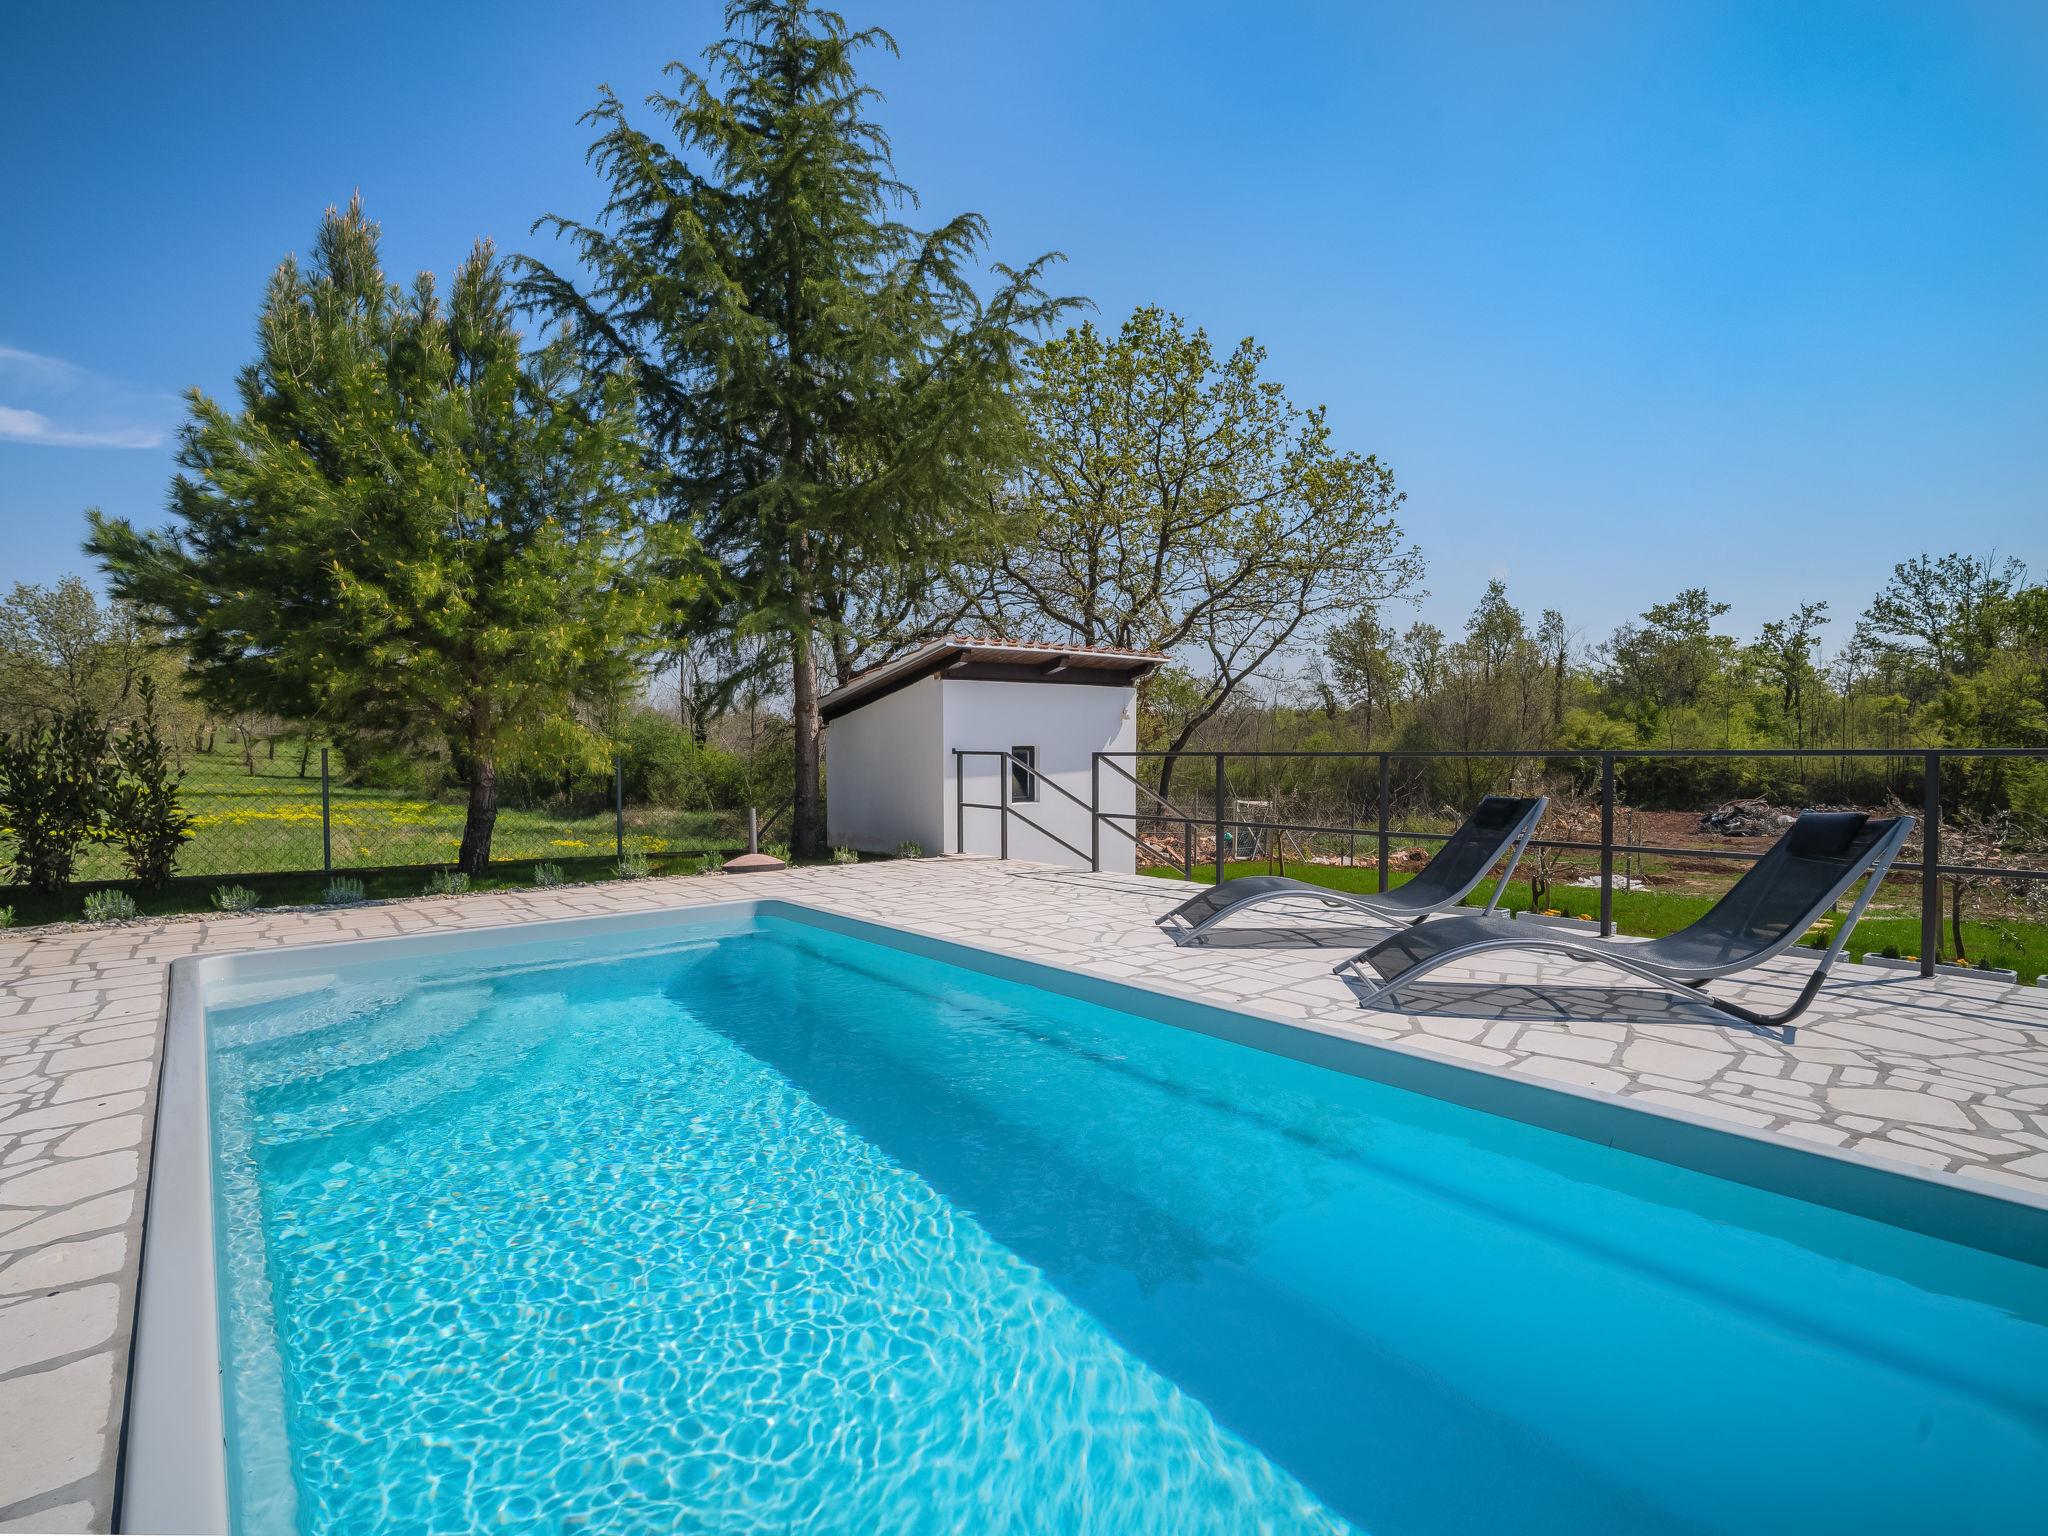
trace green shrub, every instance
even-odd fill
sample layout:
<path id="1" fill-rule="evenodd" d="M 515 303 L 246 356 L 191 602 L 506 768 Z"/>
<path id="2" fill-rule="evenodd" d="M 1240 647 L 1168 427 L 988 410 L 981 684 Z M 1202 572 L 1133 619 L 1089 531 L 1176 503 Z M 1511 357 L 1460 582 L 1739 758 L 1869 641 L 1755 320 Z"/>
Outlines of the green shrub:
<path id="1" fill-rule="evenodd" d="M 559 865 L 551 863 L 540 863 L 535 866 L 532 873 L 533 884 L 537 887 L 544 888 L 558 887 L 567 883 L 564 873 Z"/>
<path id="2" fill-rule="evenodd" d="M 628 717 L 619 728 L 617 741 L 626 794 L 630 800 L 681 809 L 701 809 L 711 804 L 704 760 L 706 751 L 682 725 L 653 709 L 641 709 Z"/>
<path id="3" fill-rule="evenodd" d="M 12 844 L 7 865 L 8 877 L 40 893 L 54 893 L 69 883 L 81 847 L 100 830 L 109 733 L 96 711 L 82 704 L 64 714 L 35 721 L 21 730 L 0 734 L 0 820 Z"/>
<path id="4" fill-rule="evenodd" d="M 121 848 L 136 880 L 151 891 L 162 888 L 171 878 L 179 849 L 192 838 L 194 818 L 181 807 L 178 788 L 185 774 L 175 767 L 158 726 L 154 680 L 145 675 L 139 682 L 140 713 L 112 744 L 110 781 L 105 794 L 102 840 Z"/>
<path id="5" fill-rule="evenodd" d="M 856 864 L 859 860 L 859 856 L 855 850 L 845 846 L 836 846 L 830 852 L 830 863 L 838 865 Z"/>
<path id="6" fill-rule="evenodd" d="M 719 873 L 722 868 L 722 860 L 718 854 L 708 851 L 699 856 L 693 873 L 704 875 Z"/>
<path id="7" fill-rule="evenodd" d="M 787 842 L 772 842 L 762 846 L 761 851 L 766 854 L 787 863 L 791 860 L 791 845 Z"/>
<path id="8" fill-rule="evenodd" d="M 218 910 L 225 913 L 243 913 L 256 909 L 260 904 L 258 893 L 239 885 L 221 885 L 215 887 L 212 893 L 212 904 Z"/>
<path id="9" fill-rule="evenodd" d="M 747 757 L 715 746 L 704 747 L 700 767 L 708 805 L 723 807 L 774 805 L 788 801 L 793 787 L 793 756 L 785 736 Z"/>
<path id="10" fill-rule="evenodd" d="M 422 892 L 428 896 L 455 895 L 467 892 L 470 887 L 470 878 L 467 873 L 449 869 L 436 869 L 429 878 Z"/>
<path id="11" fill-rule="evenodd" d="M 407 788 L 411 791 L 435 791 L 450 777 L 446 762 L 431 752 L 415 752 L 400 745 L 385 745 L 384 741 L 358 738 L 342 740 L 342 764 L 335 774 L 356 788 Z"/>
<path id="12" fill-rule="evenodd" d="M 133 897 L 125 891 L 114 889 L 104 889 L 91 892 L 85 897 L 84 908 L 85 920 L 92 923 L 123 922 L 135 919 L 138 915 L 138 907 Z"/>
<path id="13" fill-rule="evenodd" d="M 12 906 L 0 907 L 0 930 L 8 929 L 14 926 L 15 920 L 15 914 Z"/>
<path id="14" fill-rule="evenodd" d="M 650 872 L 650 864 L 646 854 L 636 851 L 625 853 L 618 861 L 616 867 L 617 877 L 623 879 L 638 879 L 647 877 Z"/>
<path id="15" fill-rule="evenodd" d="M 897 845 L 894 856 L 900 859 L 916 859 L 924 857 L 924 851 L 920 842 L 913 840 L 905 840 Z"/>
<path id="16" fill-rule="evenodd" d="M 424 754 L 397 750 L 368 750 L 359 758 L 351 757 L 345 770 L 347 780 L 352 786 L 368 789 L 407 791 L 432 790 L 439 787 L 444 777 L 441 762 Z"/>
<path id="17" fill-rule="evenodd" d="M 322 904 L 333 906 L 355 905 L 367 899 L 363 883 L 358 877 L 339 876 L 333 878 L 322 893 Z"/>

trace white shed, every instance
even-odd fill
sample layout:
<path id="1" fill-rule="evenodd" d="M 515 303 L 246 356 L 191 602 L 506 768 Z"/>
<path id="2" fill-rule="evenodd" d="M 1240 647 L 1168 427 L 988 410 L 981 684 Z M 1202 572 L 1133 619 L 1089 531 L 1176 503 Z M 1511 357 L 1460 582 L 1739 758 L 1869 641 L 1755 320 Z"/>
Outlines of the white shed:
<path id="1" fill-rule="evenodd" d="M 1002 845 L 1002 812 L 974 807 L 1000 804 L 1004 759 L 983 753 L 1011 753 L 1009 851 L 1012 857 L 1086 866 L 1095 844 L 1089 812 L 1097 753 L 1131 753 L 1137 747 L 1137 682 L 1168 659 L 1155 652 L 974 638 L 947 638 L 861 674 L 820 700 L 825 736 L 828 840 L 835 846 L 889 853 L 908 840 L 928 852 L 998 853 Z M 1135 760 L 1123 755 L 1099 771 L 1100 806 L 1133 831 Z M 1134 872 L 1132 839 L 1104 827 L 1099 838 L 1102 869 Z M 960 789 L 969 808 L 959 815 Z"/>

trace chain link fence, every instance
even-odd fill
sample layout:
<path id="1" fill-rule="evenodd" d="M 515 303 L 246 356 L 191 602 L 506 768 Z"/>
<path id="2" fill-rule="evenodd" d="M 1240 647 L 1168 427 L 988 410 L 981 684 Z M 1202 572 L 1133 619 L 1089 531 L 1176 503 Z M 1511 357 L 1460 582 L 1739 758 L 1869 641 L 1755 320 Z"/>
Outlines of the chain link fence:
<path id="1" fill-rule="evenodd" d="M 120 849 L 96 841 L 80 848 L 69 888 L 51 894 L 0 884 L 0 905 L 20 924 L 81 917 L 85 896 L 117 885 L 132 892 L 145 913 L 205 909 L 220 884 L 247 885 L 265 905 L 319 901 L 327 884 L 342 876 L 362 881 L 369 896 L 418 894 L 430 873 L 456 865 L 467 815 L 467 793 L 461 785 L 385 788 L 343 781 L 325 752 L 275 755 L 234 749 L 186 756 L 178 803 L 192 818 L 190 839 L 178 851 L 171 888 L 154 892 L 136 889 Z M 491 844 L 491 879 L 530 884 L 537 865 L 553 865 L 567 881 L 603 878 L 616 874 L 622 855 L 656 873 L 692 872 L 746 848 L 748 806 L 671 805 L 628 793 L 628 776 L 615 768 L 573 792 L 548 793 L 515 784 L 502 788 Z M 765 841 L 787 836 L 786 815 L 769 805 L 760 809 Z"/>

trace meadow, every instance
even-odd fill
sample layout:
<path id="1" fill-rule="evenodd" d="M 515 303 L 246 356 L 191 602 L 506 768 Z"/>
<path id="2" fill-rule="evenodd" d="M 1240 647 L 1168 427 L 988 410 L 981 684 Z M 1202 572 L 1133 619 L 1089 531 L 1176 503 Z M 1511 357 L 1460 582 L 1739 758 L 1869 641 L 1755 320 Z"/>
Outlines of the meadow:
<path id="1" fill-rule="evenodd" d="M 48 896 L 0 886 L 0 907 L 12 907 L 17 924 L 77 919 L 90 890 L 116 887 L 130 891 L 145 915 L 209 909 L 214 886 L 235 882 L 257 892 L 264 905 L 317 902 L 328 881 L 323 862 L 321 786 L 317 755 L 301 777 L 297 753 L 257 751 L 252 774 L 239 749 L 187 754 L 179 798 L 194 819 L 192 840 L 179 851 L 175 878 L 162 891 L 143 891 L 130 882 L 116 850 L 96 845 L 82 851 L 72 888 Z M 419 894 L 427 871 L 454 864 L 466 815 L 462 793 L 377 789 L 334 783 L 329 796 L 332 871 L 361 879 L 371 898 Z M 613 809 L 607 804 L 590 810 L 502 804 L 495 827 L 491 873 L 475 889 L 531 885 L 536 864 L 556 864 L 571 880 L 612 877 L 620 844 Z M 694 871 L 707 853 L 723 858 L 745 845 L 744 811 L 692 811 L 628 803 L 625 809 L 623 851 L 644 856 L 655 873 Z"/>

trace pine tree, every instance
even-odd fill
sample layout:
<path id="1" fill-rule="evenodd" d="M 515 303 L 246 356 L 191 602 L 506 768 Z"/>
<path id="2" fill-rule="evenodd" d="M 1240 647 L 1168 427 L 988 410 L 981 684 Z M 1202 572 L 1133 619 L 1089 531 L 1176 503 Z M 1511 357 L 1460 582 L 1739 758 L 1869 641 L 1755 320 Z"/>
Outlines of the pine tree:
<path id="1" fill-rule="evenodd" d="M 358 733 L 438 736 L 469 786 L 460 868 L 481 876 L 490 858 L 499 759 L 543 731 L 560 731 L 579 702 L 614 698 L 631 683 L 656 616 L 688 569 L 672 535 L 644 530 L 635 406 L 626 380 L 586 376 L 562 350 L 523 354 L 500 266 L 485 242 L 457 270 L 444 304 L 429 273 L 404 292 L 384 278 L 375 226 L 357 202 L 327 214 L 309 265 L 287 259 L 272 278 L 259 323 L 259 357 L 240 375 L 237 413 L 193 390 L 172 493 L 173 529 L 150 533 L 94 512 L 88 550 L 102 561 L 115 592 L 165 621 L 171 639 L 190 653 L 196 692 L 220 716 L 251 711 Z"/>
<path id="2" fill-rule="evenodd" d="M 706 51 L 706 72 L 671 63 L 678 90 L 648 98 L 674 143 L 635 128 L 609 90 L 585 120 L 600 129 L 591 157 L 610 189 L 597 224 L 543 220 L 571 242 L 588 284 L 529 262 L 522 289 L 596 365 L 636 377 L 646 433 L 659 451 L 665 507 L 722 562 L 721 587 L 675 619 L 678 631 L 773 634 L 789 657 L 797 762 L 792 840 L 799 854 L 821 850 L 818 655 L 866 585 L 930 578 L 987 527 L 992 486 L 1022 447 L 1019 413 L 1010 396 L 1028 334 L 1065 309 L 1037 286 L 1050 255 L 1021 270 L 995 265 L 992 293 L 977 295 L 973 269 L 988 231 L 973 213 L 920 233 L 894 216 L 910 193 L 895 177 L 887 138 L 868 114 L 875 95 L 855 67 L 864 51 L 894 42 L 801 0 L 734 0 L 725 13 L 729 35 Z"/>

